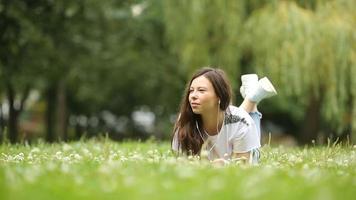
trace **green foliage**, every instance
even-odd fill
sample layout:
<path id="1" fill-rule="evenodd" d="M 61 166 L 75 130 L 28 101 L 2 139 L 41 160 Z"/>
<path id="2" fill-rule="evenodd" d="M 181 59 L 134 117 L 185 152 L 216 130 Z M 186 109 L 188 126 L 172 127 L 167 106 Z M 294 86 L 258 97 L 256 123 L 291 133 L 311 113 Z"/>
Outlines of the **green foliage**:
<path id="1" fill-rule="evenodd" d="M 37 5 L 32 5 L 21 1 L 1 1 L 0 22 L 0 76 L 4 85 L 11 83 L 15 83 L 15 89 L 22 91 L 27 85 L 34 85 L 37 81 L 28 78 L 28 76 L 38 74 L 42 66 L 42 51 L 44 51 L 48 45 L 48 41 L 38 29 L 34 25 L 31 17 L 31 13 L 26 12 L 27 9 L 35 9 Z M 35 48 L 38 51 L 34 51 Z"/>
<path id="2" fill-rule="evenodd" d="M 183 76 L 176 64 L 176 58 L 169 54 L 167 45 L 163 39 L 164 35 L 163 25 L 160 20 L 161 16 L 161 9 L 159 1 L 152 1 L 136 4 L 142 7 L 142 12 L 135 17 L 132 13 L 132 8 L 133 4 L 116 5 L 112 7 L 108 8 L 111 4 L 110 2 L 95 6 L 93 12 L 97 14 L 96 18 L 100 19 L 93 28 L 93 33 L 89 34 L 91 38 L 86 44 L 91 46 L 90 56 L 83 59 L 78 68 L 73 70 L 69 77 L 74 102 L 73 111 L 88 114 L 108 110 L 119 116 L 122 115 L 130 116 L 133 110 L 137 109 L 141 106 L 147 106 L 159 117 L 166 117 L 175 111 L 179 100 L 176 95 L 184 88 Z M 84 105 L 81 110 L 76 110 L 78 104 Z"/>
<path id="3" fill-rule="evenodd" d="M 177 157 L 172 154 L 167 143 L 158 143 L 151 141 L 143 143 L 139 142 L 133 142 L 115 143 L 106 139 L 98 141 L 94 140 L 50 145 L 41 142 L 30 146 L 17 145 L 13 146 L 5 144 L 0 147 L 0 185 L 3 180 L 6 184 L 0 187 L 7 194 L 3 199 L 79 199 L 110 199 L 114 198 L 127 199 L 215 199 L 219 198 L 228 199 L 322 199 L 354 199 L 355 193 L 355 183 L 356 151 L 355 147 L 334 145 L 326 147 L 291 148 L 263 146 L 261 162 L 258 166 L 250 166 L 235 164 L 224 167 L 213 167 L 209 162 L 193 157 Z"/>
<path id="4" fill-rule="evenodd" d="M 2 45 L 1 52 L 0 75 L 16 79 L 12 82 L 15 87 L 21 87 L 19 79 L 23 76 L 25 83 L 31 83 L 31 87 L 36 90 L 40 90 L 43 95 L 49 90 L 53 91 L 51 96 L 56 102 L 58 86 L 62 84 L 66 87 L 65 92 L 70 115 L 82 115 L 93 116 L 98 115 L 104 110 L 109 110 L 117 116 L 126 116 L 131 119 L 131 113 L 142 106 L 148 107 L 150 111 L 155 112 L 157 121 L 169 123 L 169 116 L 177 109 L 179 98 L 175 97 L 184 87 L 183 81 L 184 77 L 176 66 L 176 59 L 169 54 L 167 45 L 163 39 L 163 25 L 160 20 L 161 16 L 160 1 L 143 2 L 139 1 L 94 1 L 42 1 L 31 4 L 22 1 L 6 2 L 10 6 L 4 6 L 1 13 L 9 17 L 2 19 L 4 24 L 9 26 L 2 29 L 5 36 L 1 38 L 4 43 L 12 43 L 8 46 Z M 29 46 L 28 51 L 12 55 L 8 50 L 12 44 L 15 49 L 24 49 L 18 41 L 25 41 Z M 54 104 L 47 109 L 67 109 L 45 99 L 48 104 Z M 140 7 L 142 12 L 137 15 L 132 14 L 135 5 Z M 7 13 L 13 10 L 17 12 L 16 18 Z M 24 28 L 17 28 L 18 24 L 25 24 Z M 16 34 L 12 33 L 12 29 L 17 30 Z M 30 65 L 29 60 L 35 63 Z M 14 63 L 6 63 L 7 60 Z"/>
<path id="5" fill-rule="evenodd" d="M 355 117 L 355 72 L 355 22 L 354 1 L 343 0 L 333 1 L 322 0 L 308 1 L 299 0 L 293 1 L 265 1 L 261 0 L 247 1 L 198 1 L 164 1 L 164 20 L 171 51 L 178 56 L 182 68 L 188 72 L 205 65 L 219 66 L 227 70 L 235 89 L 239 73 L 252 73 L 257 71 L 259 75 L 270 77 L 276 85 L 279 92 L 278 99 L 273 102 L 269 101 L 270 111 L 277 110 L 287 110 L 296 122 L 301 121 L 306 117 L 304 113 L 307 108 L 311 106 L 310 99 L 317 99 L 320 104 L 316 105 L 321 111 L 321 118 L 326 134 L 351 131 L 356 134 Z"/>
<path id="6" fill-rule="evenodd" d="M 318 6 L 315 12 L 299 7 L 294 3 L 282 2 L 256 11 L 249 19 L 246 24 L 245 42 L 246 48 L 253 56 L 253 65 L 261 74 L 265 74 L 272 78 L 280 88 L 280 97 L 284 98 L 293 96 L 299 98 L 296 102 L 302 107 L 306 106 L 311 95 L 315 95 L 322 99 L 322 115 L 324 120 L 335 130 L 341 131 L 348 127 L 351 123 L 350 119 L 354 112 L 349 109 L 355 106 L 354 96 L 355 90 L 353 78 L 356 74 L 354 73 L 355 63 L 355 40 L 354 15 L 349 9 L 355 6 L 351 3 L 333 2 Z"/>
<path id="7" fill-rule="evenodd" d="M 102 1 L 94 0 L 54 1 L 40 0 L 35 2 L 16 0 L 0 0 L 0 97 L 8 97 L 5 86 L 12 85 L 15 92 L 16 103 L 20 98 L 20 93 L 29 88 L 40 91 L 44 94 L 53 89 L 55 98 L 61 85 L 67 102 L 61 107 L 53 103 L 53 109 L 61 110 L 68 109 L 68 115 L 77 116 L 82 115 L 99 117 L 101 111 L 108 110 L 118 117 L 124 116 L 130 119 L 132 112 L 143 107 L 155 113 L 157 126 L 156 132 L 167 135 L 170 130 L 170 116 L 178 110 L 179 102 L 187 78 L 194 70 L 203 66 L 217 66 L 226 70 L 234 90 L 238 92 L 239 74 L 257 72 L 261 76 L 268 76 L 277 87 L 279 95 L 271 101 L 266 101 L 261 108 L 270 112 L 288 112 L 296 124 L 302 121 L 312 98 L 320 100 L 322 127 L 326 134 L 348 132 L 350 128 L 356 135 L 356 78 L 355 27 L 355 2 L 350 0 L 291 0 L 287 1 L 245 0 L 238 1 L 192 0 L 130 0 L 120 1 L 106 0 Z"/>
<path id="8" fill-rule="evenodd" d="M 164 9 L 164 16 L 165 26 L 167 33 L 167 39 L 170 43 L 171 51 L 179 57 L 180 65 L 188 75 L 201 66 L 217 66 L 222 68 L 227 71 L 234 84 L 239 70 L 239 45 L 241 41 L 239 37 L 242 31 L 242 20 L 244 16 L 244 1 L 214 1 L 198 0 L 196 1 L 164 1 L 163 5 Z"/>

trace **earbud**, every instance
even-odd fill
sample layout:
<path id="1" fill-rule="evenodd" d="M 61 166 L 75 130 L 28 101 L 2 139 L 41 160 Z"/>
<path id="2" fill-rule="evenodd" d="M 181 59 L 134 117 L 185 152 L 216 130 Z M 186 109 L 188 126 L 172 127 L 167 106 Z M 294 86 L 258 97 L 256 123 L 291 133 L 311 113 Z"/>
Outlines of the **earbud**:
<path id="1" fill-rule="evenodd" d="M 220 100 L 219 98 L 218 104 L 220 105 Z"/>

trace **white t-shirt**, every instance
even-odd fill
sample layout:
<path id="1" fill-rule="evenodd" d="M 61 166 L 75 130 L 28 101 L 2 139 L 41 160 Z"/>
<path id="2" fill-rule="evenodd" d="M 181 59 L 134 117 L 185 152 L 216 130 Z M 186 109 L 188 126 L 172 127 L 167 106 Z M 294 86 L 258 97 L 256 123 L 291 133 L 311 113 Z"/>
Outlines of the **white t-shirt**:
<path id="1" fill-rule="evenodd" d="M 225 155 L 226 153 L 229 159 L 233 153 L 243 153 L 251 151 L 260 147 L 260 138 L 259 138 L 255 123 L 248 113 L 244 109 L 234 106 L 230 105 L 225 112 L 225 117 L 223 125 L 220 131 L 217 135 L 211 136 L 207 135 L 204 131 L 201 131 L 201 135 L 202 135 L 206 144 L 202 145 L 205 146 L 208 152 L 208 156 L 210 160 L 218 158 L 227 158 L 223 156 Z M 177 132 L 173 138 L 172 145 L 172 149 L 175 151 L 179 151 L 178 138 Z"/>

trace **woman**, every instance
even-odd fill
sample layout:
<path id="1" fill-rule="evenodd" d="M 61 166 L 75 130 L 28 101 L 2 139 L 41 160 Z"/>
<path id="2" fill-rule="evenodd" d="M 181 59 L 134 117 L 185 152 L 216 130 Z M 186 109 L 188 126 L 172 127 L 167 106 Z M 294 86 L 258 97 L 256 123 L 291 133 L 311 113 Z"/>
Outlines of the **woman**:
<path id="1" fill-rule="evenodd" d="M 259 80 L 256 74 L 250 74 L 241 76 L 242 84 L 240 91 L 244 99 L 240 107 L 231 105 L 231 87 L 223 71 L 219 69 L 209 68 L 202 68 L 195 73 L 187 86 L 184 96 L 182 100 L 178 118 L 175 124 L 172 142 L 172 149 L 177 152 L 192 155 L 197 155 L 205 153 L 210 160 L 216 163 L 227 163 L 236 160 L 244 159 L 251 163 L 257 163 L 259 158 L 260 136 L 260 120 L 262 116 L 257 110 L 257 104 L 263 99 L 277 94 L 273 86 L 267 78 Z"/>

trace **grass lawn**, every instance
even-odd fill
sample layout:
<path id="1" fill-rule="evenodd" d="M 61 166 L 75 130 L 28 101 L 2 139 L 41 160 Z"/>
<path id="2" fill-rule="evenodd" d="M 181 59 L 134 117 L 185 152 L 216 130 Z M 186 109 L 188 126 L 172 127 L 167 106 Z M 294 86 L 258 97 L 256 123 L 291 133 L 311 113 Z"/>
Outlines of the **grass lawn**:
<path id="1" fill-rule="evenodd" d="M 235 164 L 224 167 L 214 167 L 207 161 L 192 157 L 175 157 L 170 151 L 169 143 L 145 142 L 117 142 L 103 139 L 66 143 L 51 144 L 41 143 L 30 145 L 14 145 L 4 144 L 0 146 L 0 200 L 33 199 L 86 199 L 205 199 L 296 199 L 300 200 L 313 199 L 327 200 L 332 199 L 356 199 L 356 146 L 341 146 L 296 148 L 274 147 L 265 146 L 261 149 L 262 153 L 261 161 L 258 166 L 251 166 Z"/>

